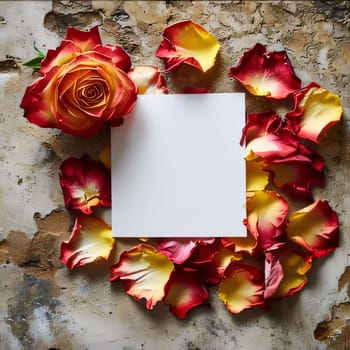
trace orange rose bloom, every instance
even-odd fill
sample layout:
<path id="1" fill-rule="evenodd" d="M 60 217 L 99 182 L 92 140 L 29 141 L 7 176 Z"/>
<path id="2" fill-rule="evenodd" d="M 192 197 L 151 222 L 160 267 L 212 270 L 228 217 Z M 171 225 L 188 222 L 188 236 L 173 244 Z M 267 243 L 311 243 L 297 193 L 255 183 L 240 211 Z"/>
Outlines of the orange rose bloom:
<path id="1" fill-rule="evenodd" d="M 58 128 L 67 133 L 82 137 L 88 137 L 98 132 L 106 122 L 112 124 L 122 116 L 130 112 L 136 100 L 137 92 L 137 87 L 127 74 L 131 66 L 130 56 L 119 46 L 106 45 L 102 47 L 98 29 L 94 27 L 88 32 L 79 31 L 73 28 L 68 28 L 66 38 L 56 50 L 49 50 L 45 59 L 41 63 L 39 73 L 44 75 L 35 81 L 27 88 L 21 104 L 24 111 L 24 115 L 29 121 L 42 127 Z"/>

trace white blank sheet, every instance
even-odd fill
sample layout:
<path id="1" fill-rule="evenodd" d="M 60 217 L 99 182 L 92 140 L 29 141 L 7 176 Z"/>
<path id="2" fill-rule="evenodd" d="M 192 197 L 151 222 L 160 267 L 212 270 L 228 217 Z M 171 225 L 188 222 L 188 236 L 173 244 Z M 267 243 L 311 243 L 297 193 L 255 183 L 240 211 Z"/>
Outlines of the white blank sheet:
<path id="1" fill-rule="evenodd" d="M 133 112 L 124 118 L 124 125 L 111 128 L 112 184 L 112 228 L 114 236 L 127 237 L 238 237 L 246 236 L 246 229 L 243 222 L 246 216 L 246 193 L 245 150 L 239 143 L 245 122 L 245 96 L 241 93 L 219 93 L 209 94 L 139 95 Z"/>

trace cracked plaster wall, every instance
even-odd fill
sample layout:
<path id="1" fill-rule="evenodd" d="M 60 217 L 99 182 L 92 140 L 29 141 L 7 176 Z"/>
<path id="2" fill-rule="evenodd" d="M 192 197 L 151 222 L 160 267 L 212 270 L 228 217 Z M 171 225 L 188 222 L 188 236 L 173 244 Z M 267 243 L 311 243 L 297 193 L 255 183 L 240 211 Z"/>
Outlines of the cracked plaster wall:
<path id="1" fill-rule="evenodd" d="M 350 34 L 350 10 L 347 1 L 69 1 L 0 1 L 0 8 L 0 305 L 0 349 L 171 349 L 328 349 L 350 349 L 350 214 L 350 109 Z M 332 128 L 322 143 L 322 153 L 327 163 L 327 182 L 325 188 L 315 190 L 316 197 L 327 199 L 339 215 L 342 235 L 340 246 L 332 255 L 315 263 L 308 275 L 309 281 L 303 291 L 292 298 L 276 302 L 269 313 L 257 309 L 235 316 L 228 313 L 217 298 L 211 297 L 212 307 L 192 311 L 186 320 L 175 319 L 162 305 L 150 312 L 126 295 L 119 285 L 110 285 L 108 281 L 108 264 L 101 262 L 95 267 L 70 273 L 58 261 L 59 243 L 69 235 L 71 219 L 63 209 L 63 202 L 58 183 L 57 170 L 61 161 L 70 156 L 79 156 L 86 152 L 94 156 L 101 150 L 108 136 L 102 133 L 88 140 L 79 140 L 52 130 L 31 125 L 23 118 L 19 104 L 25 89 L 34 79 L 32 71 L 20 65 L 34 55 L 33 43 L 43 50 L 56 47 L 62 39 L 68 25 L 84 29 L 100 24 L 103 43 L 120 43 L 131 56 L 134 64 L 152 64 L 162 67 L 162 63 L 154 56 L 162 31 L 168 23 L 190 18 L 204 25 L 217 37 L 222 46 L 217 66 L 204 77 L 187 67 L 181 67 L 175 76 L 166 75 L 170 91 L 179 91 L 188 86 L 209 87 L 213 92 L 242 91 L 240 86 L 227 77 L 228 68 L 236 63 L 242 52 L 260 41 L 271 50 L 286 49 L 298 75 L 305 85 L 314 80 L 342 97 L 344 116 L 341 125 Z M 260 100 L 247 96 L 248 111 L 267 108 Z"/>

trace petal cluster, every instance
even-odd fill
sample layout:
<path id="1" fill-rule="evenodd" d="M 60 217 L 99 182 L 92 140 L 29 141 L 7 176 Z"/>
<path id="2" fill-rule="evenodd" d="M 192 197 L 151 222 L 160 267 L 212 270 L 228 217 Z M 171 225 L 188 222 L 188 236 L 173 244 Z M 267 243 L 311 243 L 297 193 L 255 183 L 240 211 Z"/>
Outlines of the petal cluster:
<path id="1" fill-rule="evenodd" d="M 96 207 L 111 207 L 111 145 L 105 147 L 96 161 L 87 156 L 66 159 L 60 166 L 59 178 L 66 208 L 77 216 L 69 240 L 62 242 L 60 259 L 70 270 L 100 260 L 109 260 L 111 267 L 110 282 L 120 281 L 127 293 L 136 300 L 146 299 L 146 309 L 153 309 L 159 301 L 165 303 L 174 315 L 183 319 L 195 306 L 208 305 L 209 288 L 216 284 L 218 297 L 230 312 L 236 314 L 256 306 L 267 308 L 274 300 L 293 295 L 305 286 L 313 260 L 330 254 L 339 244 L 339 223 L 337 214 L 326 200 L 314 199 L 313 187 L 324 184 L 325 161 L 317 152 L 321 138 L 329 128 L 341 119 L 342 109 L 339 97 L 314 82 L 304 88 L 295 73 L 286 51 L 267 51 L 266 47 L 258 43 L 244 54 L 237 64 L 229 69 L 228 74 L 244 86 L 251 94 L 275 100 L 289 99 L 294 105 L 284 116 L 268 109 L 248 114 L 240 143 L 246 147 L 246 220 L 247 236 L 243 238 L 178 238 L 141 239 L 137 243 L 123 242 L 128 248 L 116 247 L 118 260 L 111 262 L 110 254 L 116 246 L 111 227 L 100 218 L 92 214 Z M 26 119 L 40 126 L 57 128 L 67 133 L 82 137 L 92 136 L 104 126 L 121 126 L 125 115 L 132 110 L 138 94 L 165 94 L 169 92 L 163 76 L 157 67 L 146 65 L 132 67 L 129 55 L 119 46 L 103 45 L 97 27 L 85 32 L 70 27 L 58 49 L 50 50 L 41 62 L 39 72 L 42 76 L 27 88 L 21 103 Z M 165 70 L 170 71 L 184 64 L 190 65 L 205 73 L 214 66 L 220 45 L 216 38 L 202 26 L 189 20 L 172 23 L 165 29 L 156 56 L 164 60 Z M 207 88 L 189 87 L 182 93 L 209 93 Z"/>

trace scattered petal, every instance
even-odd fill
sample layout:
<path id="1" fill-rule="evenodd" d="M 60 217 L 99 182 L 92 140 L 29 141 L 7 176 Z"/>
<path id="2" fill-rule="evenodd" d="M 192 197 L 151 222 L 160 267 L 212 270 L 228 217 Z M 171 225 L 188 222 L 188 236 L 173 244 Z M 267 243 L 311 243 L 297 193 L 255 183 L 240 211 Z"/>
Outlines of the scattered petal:
<path id="1" fill-rule="evenodd" d="M 273 296 L 277 290 L 280 284 L 283 279 L 283 268 L 281 264 L 277 255 L 270 251 L 265 253 L 265 283 L 264 298 L 269 298 Z"/>
<path id="2" fill-rule="evenodd" d="M 92 213 L 92 207 L 102 206 L 109 207 L 111 206 L 111 175 L 109 170 L 100 162 L 91 160 L 89 156 L 85 155 L 79 159 L 73 157 L 66 160 L 60 165 L 60 182 L 63 193 L 65 205 L 66 209 L 78 209 L 87 214 Z"/>
<path id="3" fill-rule="evenodd" d="M 257 43 L 256 45 L 245 53 L 236 66 L 230 68 L 229 72 L 229 76 L 234 78 L 244 86 L 252 95 L 263 96 L 274 99 L 281 99 L 285 98 L 290 94 L 301 88 L 301 81 L 295 74 L 289 59 L 287 55 L 286 51 L 281 51 L 267 52 L 265 47 L 261 44 Z"/>
<path id="4" fill-rule="evenodd" d="M 228 247 L 226 246 L 234 245 L 236 254 L 237 253 L 246 253 L 250 255 L 254 255 L 253 254 L 257 249 L 258 251 L 258 244 L 256 236 L 255 238 L 248 230 L 247 235 L 247 237 L 227 238 L 229 237 L 221 238 L 221 239 L 223 246 Z"/>
<path id="5" fill-rule="evenodd" d="M 301 290 L 306 283 L 307 282 L 306 273 L 311 267 L 312 255 L 303 256 L 298 253 L 288 245 L 284 245 L 278 249 L 267 253 L 268 261 L 270 265 L 264 272 L 268 274 L 265 278 L 267 282 L 267 289 L 266 296 L 276 298 L 287 297 L 292 295 Z M 281 280 L 281 268 L 283 271 L 283 277 Z"/>
<path id="6" fill-rule="evenodd" d="M 204 72 L 213 67 L 215 63 L 215 59 L 220 48 L 220 44 L 214 36 L 208 32 L 205 28 L 198 24 L 189 20 L 185 20 L 169 25 L 164 31 L 163 36 L 164 38 L 159 47 L 156 53 L 156 56 L 164 60 L 166 70 L 169 71 L 177 67 L 183 63 L 191 65 Z"/>
<path id="7" fill-rule="evenodd" d="M 264 283 L 261 271 L 258 267 L 241 263 L 232 263 L 226 270 L 224 279 L 218 290 L 218 296 L 223 301 L 230 312 L 237 314 L 246 309 L 252 308 L 252 307 L 264 304 L 263 294 L 264 288 Z"/>
<path id="8" fill-rule="evenodd" d="M 332 209 L 326 201 L 318 200 L 306 207 L 293 213 L 289 217 L 289 222 L 286 229 L 288 239 L 311 251 L 316 258 L 318 258 L 326 255 L 333 251 L 338 246 L 339 240 L 339 224 L 337 214 Z"/>
<path id="9" fill-rule="evenodd" d="M 135 67 L 128 72 L 128 76 L 134 81 L 138 88 L 138 94 L 167 94 L 168 90 L 165 85 L 165 81 L 158 68 L 154 66 L 149 66 L 142 65 Z"/>
<path id="10" fill-rule="evenodd" d="M 275 192 L 271 191 L 257 191 L 253 192 L 247 193 L 247 227 L 250 233 L 255 237 L 257 237 L 259 248 L 260 246 L 263 251 L 282 241 L 283 239 L 285 225 L 288 212 L 288 204 L 285 199 Z"/>
<path id="11" fill-rule="evenodd" d="M 118 263 L 112 266 L 110 282 L 114 282 L 120 279 L 122 281 L 125 291 L 135 299 L 139 300 L 145 297 L 147 309 L 152 309 L 158 301 L 162 300 L 164 296 L 164 288 L 174 267 L 173 263 L 164 255 L 159 252 L 152 246 L 147 244 L 142 243 L 127 251 L 124 251 L 121 255 Z"/>
<path id="12" fill-rule="evenodd" d="M 60 260 L 70 269 L 90 263 L 100 259 L 108 259 L 110 253 L 114 246 L 115 242 L 114 238 L 112 236 L 112 232 L 111 227 L 98 217 L 91 215 L 85 215 L 81 214 L 77 216 L 73 230 L 69 239 L 61 244 L 61 251 Z"/>
<path id="13" fill-rule="evenodd" d="M 231 245 L 225 247 L 222 243 L 220 239 L 217 239 L 214 244 L 203 246 L 199 246 L 193 259 L 193 263 L 201 269 L 202 278 L 206 283 L 217 284 L 222 281 L 226 269 L 232 261 L 237 261 L 242 260 L 242 254 L 235 252 L 235 246 Z"/>
<path id="14" fill-rule="evenodd" d="M 163 238 L 158 240 L 158 250 L 166 256 L 172 261 L 177 264 L 181 264 L 187 260 L 191 255 L 196 246 L 200 244 L 209 244 L 213 242 L 215 238 L 203 239 L 193 239 L 179 238 L 174 240 L 173 238 Z"/>
<path id="15" fill-rule="evenodd" d="M 268 171 L 264 170 L 264 162 L 260 159 L 255 158 L 257 159 L 251 159 L 246 161 L 246 191 L 259 191 L 264 190 L 267 185 L 268 184 L 270 175 Z"/>
<path id="16" fill-rule="evenodd" d="M 295 107 L 293 111 L 288 113 L 287 116 L 292 123 L 299 137 L 311 140 L 317 143 L 320 135 L 323 132 L 333 125 L 339 122 L 342 114 L 342 109 L 340 97 L 319 86 L 317 83 L 312 83 L 294 94 Z"/>
<path id="17" fill-rule="evenodd" d="M 165 295 L 164 302 L 170 306 L 170 311 L 178 317 L 181 318 L 185 318 L 189 310 L 197 306 L 207 303 L 208 296 L 208 292 L 201 281 L 199 272 L 195 269 L 180 266 L 180 267 L 173 271 L 165 288 Z"/>

